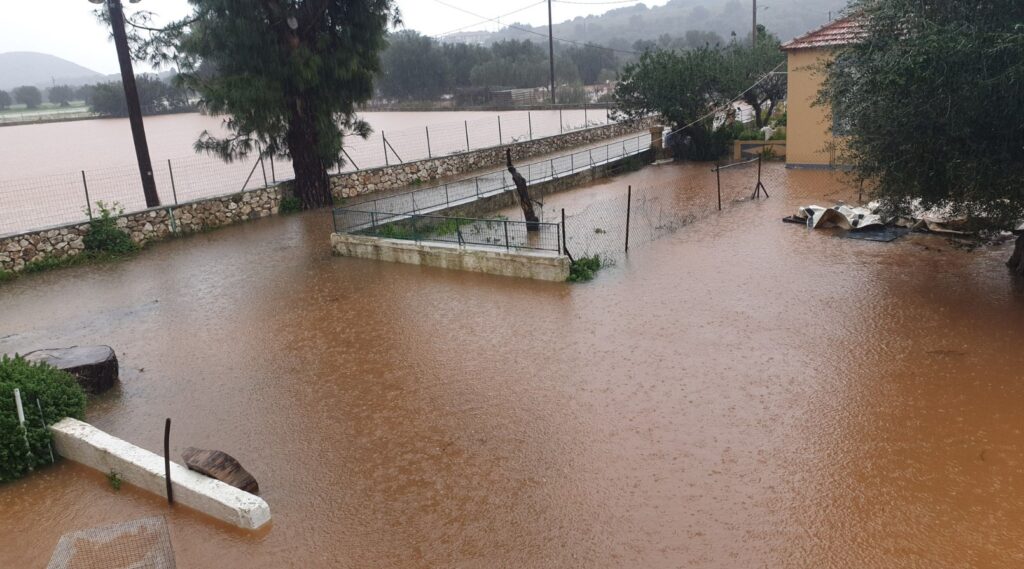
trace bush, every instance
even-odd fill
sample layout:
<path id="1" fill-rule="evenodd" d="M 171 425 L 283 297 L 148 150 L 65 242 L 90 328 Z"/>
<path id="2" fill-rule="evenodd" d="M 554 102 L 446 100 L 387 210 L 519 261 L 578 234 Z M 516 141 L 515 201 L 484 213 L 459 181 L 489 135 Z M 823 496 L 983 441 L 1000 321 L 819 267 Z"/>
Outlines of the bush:
<path id="1" fill-rule="evenodd" d="M 102 202 L 96 202 L 100 212 L 100 216 L 90 221 L 90 230 L 83 238 L 86 253 L 94 255 L 99 254 L 105 254 L 113 256 L 122 256 L 136 252 L 139 248 L 128 233 L 122 230 L 117 226 L 116 217 L 121 214 L 124 210 L 113 211 Z"/>
<path id="2" fill-rule="evenodd" d="M 582 257 L 574 261 L 570 267 L 570 274 L 568 278 L 568 282 L 584 282 L 592 280 L 595 276 L 596 272 L 601 268 L 602 262 L 599 255 L 594 255 L 590 257 Z"/>
<path id="3" fill-rule="evenodd" d="M 301 201 L 297 197 L 291 196 L 284 196 L 281 200 L 278 213 L 282 215 L 294 213 L 301 211 L 302 207 Z"/>
<path id="4" fill-rule="evenodd" d="M 3 355 L 0 359 L 0 482 L 10 481 L 21 477 L 31 469 L 50 462 L 50 454 L 47 446 L 51 439 L 51 434 L 43 424 L 43 416 L 49 425 L 65 417 L 83 418 L 86 400 L 84 392 L 71 375 L 46 364 L 32 364 L 17 355 L 13 358 Z M 25 428 L 20 427 L 13 392 L 16 387 L 20 390 L 25 418 Z M 39 409 L 41 405 L 43 412 L 41 417 Z"/>

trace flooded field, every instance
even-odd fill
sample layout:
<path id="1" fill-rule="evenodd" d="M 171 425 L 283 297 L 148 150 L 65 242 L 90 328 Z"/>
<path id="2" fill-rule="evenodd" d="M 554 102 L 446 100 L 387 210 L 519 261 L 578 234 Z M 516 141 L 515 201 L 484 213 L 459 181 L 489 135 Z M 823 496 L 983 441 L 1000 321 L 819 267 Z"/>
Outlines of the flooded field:
<path id="1" fill-rule="evenodd" d="M 122 364 L 121 388 L 90 401 L 87 420 L 112 433 L 160 453 L 164 417 L 173 418 L 172 455 L 191 445 L 218 448 L 233 454 L 256 477 L 275 517 L 269 530 L 246 534 L 127 486 L 114 493 L 102 474 L 67 462 L 0 488 L 0 567 L 43 567 L 62 532 L 166 513 L 180 567 L 582 567 L 793 567 L 1018 567 L 1024 565 L 1024 381 L 1024 287 L 1012 283 L 1005 268 L 1006 247 L 963 251 L 934 236 L 914 236 L 887 245 L 849 240 L 779 222 L 801 204 L 854 198 L 826 173 L 772 169 L 771 199 L 732 204 L 714 213 L 706 165 L 651 167 L 548 198 L 547 207 L 579 208 L 622 192 L 626 185 L 680 187 L 671 203 L 700 215 L 669 236 L 637 248 L 590 283 L 571 286 L 329 256 L 327 212 L 269 219 L 155 245 L 131 261 L 31 275 L 0 287 L 0 353 L 97 342 L 114 345 Z"/>

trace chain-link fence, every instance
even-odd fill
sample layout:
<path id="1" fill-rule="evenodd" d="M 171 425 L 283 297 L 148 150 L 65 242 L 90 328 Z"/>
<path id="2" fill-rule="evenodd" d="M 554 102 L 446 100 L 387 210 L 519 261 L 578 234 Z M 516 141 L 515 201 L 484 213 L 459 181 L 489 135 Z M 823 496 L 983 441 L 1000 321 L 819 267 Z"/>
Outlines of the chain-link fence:
<path id="1" fill-rule="evenodd" d="M 418 128 L 375 132 L 366 139 L 347 137 L 343 157 L 346 165 L 337 172 L 353 171 L 443 156 L 539 138 L 611 123 L 606 109 L 574 109 L 540 112 L 518 111 L 473 120 L 441 122 Z M 72 223 L 87 222 L 96 211 L 96 203 L 115 204 L 129 213 L 146 209 L 137 165 L 129 164 L 29 178 L 0 179 L 0 237 Z M 295 178 L 290 161 L 268 156 L 258 156 L 227 163 L 213 156 L 194 155 L 170 159 L 153 159 L 154 176 L 161 204 L 176 204 L 261 188 Z"/>
<path id="2" fill-rule="evenodd" d="M 68 533 L 61 537 L 46 569 L 174 569 L 176 565 L 174 553 L 167 525 L 163 517 L 152 517 L 99 528 L 95 528 Z"/>

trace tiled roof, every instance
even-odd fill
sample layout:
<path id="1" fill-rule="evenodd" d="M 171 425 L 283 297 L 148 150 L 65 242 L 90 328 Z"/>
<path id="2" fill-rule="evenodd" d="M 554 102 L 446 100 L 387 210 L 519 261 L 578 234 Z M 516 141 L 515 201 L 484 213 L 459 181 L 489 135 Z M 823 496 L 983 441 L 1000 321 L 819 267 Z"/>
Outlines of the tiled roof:
<path id="1" fill-rule="evenodd" d="M 848 45 L 859 42 L 865 37 L 866 33 L 863 18 L 853 15 L 833 21 L 818 29 L 796 38 L 782 45 L 782 50 L 811 49 L 815 48 L 834 47 Z"/>

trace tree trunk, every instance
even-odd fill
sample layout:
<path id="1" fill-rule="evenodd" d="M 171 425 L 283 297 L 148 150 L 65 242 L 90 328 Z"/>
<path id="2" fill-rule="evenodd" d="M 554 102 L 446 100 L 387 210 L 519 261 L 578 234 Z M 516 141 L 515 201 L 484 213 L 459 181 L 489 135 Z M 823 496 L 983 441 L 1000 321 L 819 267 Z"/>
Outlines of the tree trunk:
<path id="1" fill-rule="evenodd" d="M 1020 276 L 1024 276 L 1024 232 L 1017 237 L 1014 251 L 1007 265 L 1013 273 Z"/>
<path id="2" fill-rule="evenodd" d="M 292 161 L 295 176 L 293 184 L 295 197 L 300 201 L 304 209 L 315 209 L 332 205 L 333 201 L 330 186 L 329 176 L 325 165 L 318 155 L 318 135 L 311 113 L 302 111 L 303 100 L 299 99 L 294 104 L 287 137 L 287 142 Z"/>
<path id="3" fill-rule="evenodd" d="M 526 180 L 518 172 L 512 164 L 510 149 L 506 149 L 507 165 L 508 170 L 511 174 L 515 183 L 520 205 L 523 211 L 526 222 L 528 231 L 539 231 L 539 220 L 533 209 L 533 205 L 528 192 Z"/>

